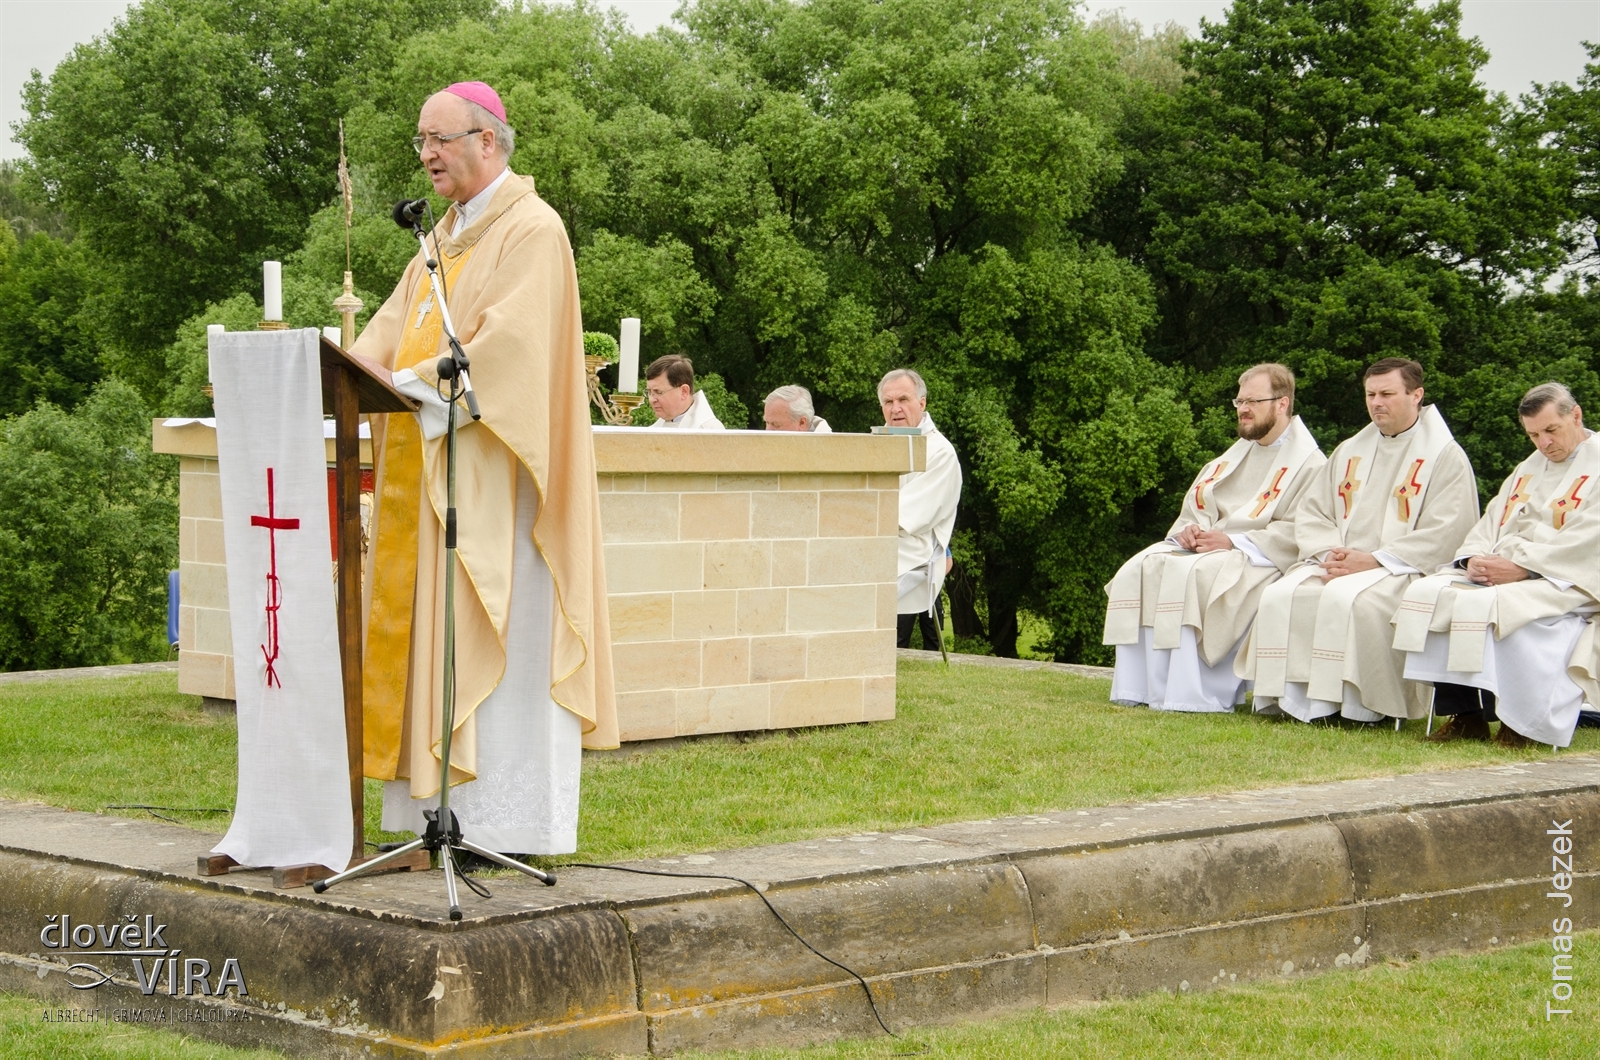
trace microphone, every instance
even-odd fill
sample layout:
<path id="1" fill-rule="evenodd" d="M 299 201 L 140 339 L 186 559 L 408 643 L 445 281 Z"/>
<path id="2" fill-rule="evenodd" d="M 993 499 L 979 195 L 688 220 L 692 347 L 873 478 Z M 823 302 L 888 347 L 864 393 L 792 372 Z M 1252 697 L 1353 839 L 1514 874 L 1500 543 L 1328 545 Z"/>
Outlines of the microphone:
<path id="1" fill-rule="evenodd" d="M 420 198 L 416 200 L 402 200 L 396 203 L 392 212 L 392 218 L 397 225 L 403 228 L 413 228 L 419 225 L 428 206 L 426 198 Z"/>

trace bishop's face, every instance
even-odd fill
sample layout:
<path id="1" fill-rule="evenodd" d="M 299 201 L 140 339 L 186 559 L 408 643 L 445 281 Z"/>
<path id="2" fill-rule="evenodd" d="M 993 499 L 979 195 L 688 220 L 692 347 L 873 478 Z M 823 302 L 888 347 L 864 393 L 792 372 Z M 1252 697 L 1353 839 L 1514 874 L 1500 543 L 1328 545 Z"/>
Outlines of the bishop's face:
<path id="1" fill-rule="evenodd" d="M 1568 413 L 1562 414 L 1557 411 L 1557 402 L 1550 402 L 1532 416 L 1520 418 L 1522 425 L 1531 440 L 1545 457 L 1553 463 L 1562 463 L 1568 459 L 1585 438 L 1581 407 L 1576 406 Z"/>
<path id="2" fill-rule="evenodd" d="M 898 376 L 881 386 L 879 391 L 880 405 L 886 425 L 896 427 L 914 427 L 920 425 L 926 405 L 926 398 L 917 396 L 915 384 L 906 376 Z"/>
<path id="3" fill-rule="evenodd" d="M 464 136 L 455 135 L 477 129 L 471 106 L 464 100 L 445 91 L 428 98 L 420 113 L 417 127 L 418 135 L 425 138 L 421 161 L 437 194 L 458 203 L 464 203 L 489 185 L 504 167 L 494 149 L 492 135 L 486 135 L 480 130 Z M 441 143 L 438 137 L 456 137 Z"/>

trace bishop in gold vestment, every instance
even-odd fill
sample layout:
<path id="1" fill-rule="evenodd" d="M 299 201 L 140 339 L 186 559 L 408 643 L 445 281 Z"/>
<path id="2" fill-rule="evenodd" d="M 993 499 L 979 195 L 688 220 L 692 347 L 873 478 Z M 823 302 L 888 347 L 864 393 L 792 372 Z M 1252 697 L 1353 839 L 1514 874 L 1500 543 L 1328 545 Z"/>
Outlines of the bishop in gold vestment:
<path id="1" fill-rule="evenodd" d="M 561 219 L 526 179 L 506 168 L 512 136 L 498 98 L 485 84 L 470 82 L 439 92 L 423 105 L 416 144 L 437 192 L 455 201 L 435 229 L 451 316 L 466 351 L 483 418 L 458 428 L 457 697 L 451 760 L 452 804 L 472 841 L 507 853 L 560 853 L 575 850 L 581 748 L 618 745 L 597 485 L 582 355 L 582 330 L 573 255 Z M 437 359 L 446 351 L 439 312 L 420 253 L 351 351 L 392 372 L 397 387 L 431 404 L 420 418 L 395 414 L 373 429 L 377 482 L 365 588 L 368 600 L 364 681 L 366 775 L 385 781 L 384 825 L 418 830 L 421 807 L 434 805 L 441 782 L 445 468 L 444 406 L 435 393 Z"/>

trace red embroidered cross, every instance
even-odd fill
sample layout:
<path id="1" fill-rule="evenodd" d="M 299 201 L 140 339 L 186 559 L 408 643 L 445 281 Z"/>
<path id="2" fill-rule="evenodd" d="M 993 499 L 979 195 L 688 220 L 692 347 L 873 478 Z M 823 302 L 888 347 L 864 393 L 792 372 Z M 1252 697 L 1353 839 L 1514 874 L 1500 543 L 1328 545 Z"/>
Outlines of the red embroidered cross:
<path id="1" fill-rule="evenodd" d="M 267 590 L 266 607 L 268 644 L 261 646 L 267 665 L 266 680 L 268 686 L 282 687 L 273 666 L 279 655 L 278 624 L 277 612 L 281 606 L 281 586 L 276 571 L 275 535 L 278 530 L 296 530 L 300 528 L 300 520 L 296 518 L 280 518 L 275 516 L 275 506 L 273 469 L 269 467 L 266 471 L 268 503 L 268 515 L 251 517 L 251 526 L 268 528 L 270 564 L 267 576 Z"/>
<path id="2" fill-rule="evenodd" d="M 1206 509 L 1204 494 L 1205 488 L 1220 480 L 1229 463 L 1228 461 L 1218 461 L 1216 465 L 1211 469 L 1209 474 L 1198 480 L 1193 488 L 1196 506 L 1198 510 L 1202 511 Z"/>

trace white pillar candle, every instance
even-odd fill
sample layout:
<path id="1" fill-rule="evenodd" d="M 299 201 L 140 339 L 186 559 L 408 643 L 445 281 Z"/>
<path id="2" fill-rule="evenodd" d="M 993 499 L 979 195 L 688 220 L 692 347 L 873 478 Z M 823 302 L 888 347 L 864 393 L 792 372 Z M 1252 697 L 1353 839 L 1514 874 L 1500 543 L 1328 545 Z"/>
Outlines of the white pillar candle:
<path id="1" fill-rule="evenodd" d="M 264 261 L 263 266 L 264 298 L 264 310 L 263 319 L 270 321 L 279 321 L 283 320 L 282 300 L 281 264 L 277 261 Z"/>
<path id="2" fill-rule="evenodd" d="M 342 331 L 341 327 L 331 326 L 326 326 L 322 328 L 322 333 L 324 337 L 335 346 L 342 348 Z"/>
<path id="3" fill-rule="evenodd" d="M 618 370 L 618 392 L 632 394 L 637 392 L 639 366 L 640 326 L 641 322 L 639 318 L 622 318 L 620 329 L 620 362 Z"/>

